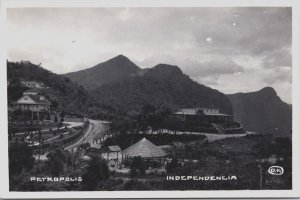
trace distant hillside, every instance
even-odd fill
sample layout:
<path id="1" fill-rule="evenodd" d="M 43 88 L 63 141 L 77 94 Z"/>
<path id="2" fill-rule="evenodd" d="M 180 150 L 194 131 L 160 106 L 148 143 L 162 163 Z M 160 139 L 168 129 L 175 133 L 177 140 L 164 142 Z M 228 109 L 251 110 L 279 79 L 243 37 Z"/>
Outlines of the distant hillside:
<path id="1" fill-rule="evenodd" d="M 80 87 L 74 83 L 68 78 L 61 76 L 44 69 L 37 65 L 31 63 L 27 61 L 20 62 L 7 62 L 7 76 L 9 84 L 8 87 L 8 100 L 14 101 L 21 96 L 24 90 L 28 89 L 20 84 L 20 80 L 31 81 L 36 81 L 44 83 L 51 88 L 40 91 L 51 101 L 52 105 L 57 104 L 57 107 L 67 111 L 78 112 L 84 112 L 88 104 L 91 104 L 91 98 L 81 85 Z"/>
<path id="2" fill-rule="evenodd" d="M 99 64 L 93 67 L 83 70 L 66 74 L 64 74 L 64 76 L 70 78 L 72 81 L 77 83 L 83 86 L 85 89 L 90 90 L 94 89 L 104 84 L 108 84 L 109 83 L 123 78 L 126 77 L 137 75 L 141 69 L 132 62 L 126 57 L 122 55 L 120 55 L 107 61 Z"/>
<path id="3" fill-rule="evenodd" d="M 113 107 L 121 112 L 125 113 L 139 111 L 143 105 L 150 105 L 157 106 L 165 103 L 174 108 L 185 107 L 208 107 L 219 108 L 221 112 L 230 114 L 232 111 L 230 101 L 223 93 L 200 84 L 192 80 L 186 75 L 176 66 L 160 64 L 150 69 L 148 69 L 138 76 L 133 76 L 121 79 L 99 87 L 99 88 L 92 90 L 91 92 L 97 100 L 103 104 Z"/>
<path id="4" fill-rule="evenodd" d="M 257 131 L 262 133 L 266 133 L 277 134 L 283 136 L 291 136 L 290 132 L 292 128 L 292 106 L 282 101 L 277 95 L 276 91 L 272 87 L 267 87 L 256 92 L 246 93 L 240 93 L 229 95 L 228 96 L 231 102 L 233 108 L 233 112 L 235 120 L 242 123 L 247 130 L 252 131 Z"/>

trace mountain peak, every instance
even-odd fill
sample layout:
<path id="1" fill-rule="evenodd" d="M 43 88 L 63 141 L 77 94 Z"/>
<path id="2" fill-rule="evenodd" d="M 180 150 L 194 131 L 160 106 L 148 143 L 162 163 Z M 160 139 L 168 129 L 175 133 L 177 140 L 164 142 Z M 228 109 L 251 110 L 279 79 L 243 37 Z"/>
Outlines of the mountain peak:
<path id="1" fill-rule="evenodd" d="M 104 84 L 107 84 L 114 81 L 124 78 L 132 76 L 137 75 L 141 69 L 126 57 L 123 55 L 119 55 L 105 62 L 101 63 L 100 63 L 90 68 L 76 72 L 74 72 L 63 75 L 78 83 L 84 87 L 85 89 L 90 90 L 94 89 Z"/>
<path id="2" fill-rule="evenodd" d="M 105 62 L 109 62 L 124 63 L 130 63 L 134 64 L 130 59 L 125 56 L 121 54 L 117 56 L 112 58 Z"/>
<path id="3" fill-rule="evenodd" d="M 151 76 L 168 76 L 173 75 L 171 76 L 178 75 L 183 75 L 183 73 L 179 67 L 174 65 L 163 64 L 159 64 L 150 69 L 149 70 L 146 74 Z"/>
<path id="4" fill-rule="evenodd" d="M 263 88 L 257 92 L 263 94 L 264 94 L 268 96 L 277 96 L 277 93 L 274 88 L 270 87 L 265 87 Z"/>

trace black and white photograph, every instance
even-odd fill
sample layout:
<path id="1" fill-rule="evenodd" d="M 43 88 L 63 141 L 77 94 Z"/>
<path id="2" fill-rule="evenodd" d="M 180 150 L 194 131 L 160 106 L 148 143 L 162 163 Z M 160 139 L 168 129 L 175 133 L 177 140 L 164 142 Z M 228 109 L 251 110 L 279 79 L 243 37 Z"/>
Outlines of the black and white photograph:
<path id="1" fill-rule="evenodd" d="M 8 145 L 8 192 L 64 192 L 105 191 L 245 191 L 272 190 L 293 191 L 294 167 L 293 162 L 295 125 L 293 112 L 295 92 L 293 84 L 299 77 L 294 75 L 293 56 L 300 56 L 293 51 L 293 8 L 289 6 L 227 6 L 209 7 L 170 6 L 156 7 L 116 6 L 74 6 L 70 5 L 62 7 L 47 6 L 35 7 L 6 7 L 6 48 L 5 57 L 7 101 L 6 116 L 7 133 L 2 133 Z"/>

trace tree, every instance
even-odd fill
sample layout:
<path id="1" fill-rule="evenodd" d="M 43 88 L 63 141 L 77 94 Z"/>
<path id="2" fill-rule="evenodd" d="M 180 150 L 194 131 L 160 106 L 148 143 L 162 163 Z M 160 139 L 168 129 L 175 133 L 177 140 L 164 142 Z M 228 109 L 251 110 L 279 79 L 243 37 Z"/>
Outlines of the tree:
<path id="1" fill-rule="evenodd" d="M 46 120 L 50 120 L 51 118 L 50 119 L 50 115 L 51 114 L 47 113 Z"/>
<path id="2" fill-rule="evenodd" d="M 179 167 L 180 167 L 180 165 L 177 159 L 178 158 L 174 158 L 166 165 L 166 169 L 167 173 L 171 173 L 174 172 L 175 169 Z"/>
<path id="3" fill-rule="evenodd" d="M 34 161 L 33 154 L 33 150 L 24 143 L 16 143 L 18 144 L 13 144 L 9 149 L 9 173 L 12 174 L 19 174 L 24 168 L 24 170 L 28 170 L 32 169 Z"/>
<path id="4" fill-rule="evenodd" d="M 278 157 L 282 157 L 283 159 L 287 159 L 287 158 L 292 156 L 292 144 L 290 139 L 286 137 L 279 137 L 274 139 L 273 149 L 277 159 L 278 161 Z"/>
<path id="5" fill-rule="evenodd" d="M 60 122 L 63 123 L 64 121 L 65 113 L 62 111 L 60 114 Z"/>
<path id="6" fill-rule="evenodd" d="M 259 159 L 266 159 L 268 163 L 268 159 L 272 154 L 272 142 L 271 140 L 266 138 L 266 139 L 259 140 L 254 146 L 253 144 L 252 151 L 256 156 L 258 156 Z"/>
<path id="7" fill-rule="evenodd" d="M 54 121 L 55 123 L 58 122 L 57 114 L 56 116 L 55 114 Z"/>
<path id="8" fill-rule="evenodd" d="M 58 176 L 62 173 L 64 172 L 65 165 L 67 161 L 67 157 L 63 149 L 58 147 L 54 146 L 52 150 L 51 150 L 47 156 L 48 160 L 47 165 L 47 167 L 50 173 L 54 176 Z"/>
<path id="9" fill-rule="evenodd" d="M 151 124 L 150 122 L 150 124 L 153 128 L 154 130 L 158 130 L 162 129 L 166 127 L 167 119 L 168 119 L 168 115 L 171 114 L 170 108 L 164 104 L 163 104 L 156 109 L 153 121 L 155 123 Z"/>
<path id="10" fill-rule="evenodd" d="M 90 191 L 94 190 L 98 187 L 100 182 L 108 179 L 109 177 L 109 170 L 108 166 L 105 161 L 99 158 L 93 158 L 89 163 L 87 168 L 86 169 L 86 170 L 82 177 L 82 189 L 85 190 Z"/>
<path id="11" fill-rule="evenodd" d="M 132 170 L 132 175 L 134 176 L 137 169 L 139 171 L 141 175 L 145 175 L 146 167 L 146 165 L 143 159 L 140 156 L 138 157 L 133 158 L 133 159 L 130 165 L 130 169 Z"/>
<path id="12" fill-rule="evenodd" d="M 23 85 L 22 84 L 20 80 L 21 79 L 15 78 L 13 78 L 10 82 L 7 88 L 7 93 L 9 101 L 10 100 L 16 100 L 22 96 L 24 91 L 28 90 L 29 88 Z"/>
<path id="13" fill-rule="evenodd" d="M 85 142 L 87 143 L 83 143 L 79 145 L 79 148 L 86 150 L 89 150 L 91 145 L 89 144 L 91 143 Z"/>

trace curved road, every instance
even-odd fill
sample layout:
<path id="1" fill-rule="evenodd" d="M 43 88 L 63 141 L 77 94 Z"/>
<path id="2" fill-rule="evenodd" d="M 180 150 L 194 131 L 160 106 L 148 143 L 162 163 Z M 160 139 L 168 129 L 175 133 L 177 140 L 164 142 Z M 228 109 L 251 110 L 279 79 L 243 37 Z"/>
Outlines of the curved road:
<path id="1" fill-rule="evenodd" d="M 88 143 L 92 144 L 94 138 L 99 137 L 104 137 L 107 133 L 105 124 L 106 124 L 110 123 L 106 121 L 95 120 L 89 119 L 89 126 L 85 133 L 84 134 L 78 141 L 71 145 L 67 147 L 65 147 L 65 151 L 66 150 L 76 149 L 80 144 L 84 143 Z"/>

